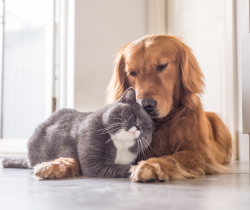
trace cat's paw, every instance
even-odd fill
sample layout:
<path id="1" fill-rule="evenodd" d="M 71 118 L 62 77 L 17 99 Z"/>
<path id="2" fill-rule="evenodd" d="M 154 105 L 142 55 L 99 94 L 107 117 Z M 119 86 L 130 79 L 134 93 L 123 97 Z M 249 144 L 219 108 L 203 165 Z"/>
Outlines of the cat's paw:
<path id="1" fill-rule="evenodd" d="M 34 169 L 34 175 L 40 178 L 45 179 L 56 179 L 73 177 L 80 174 L 80 169 L 79 162 L 76 160 L 72 158 L 60 158 L 56 160 L 49 162 L 44 162 L 35 166 Z"/>
<path id="2" fill-rule="evenodd" d="M 167 172 L 167 171 L 161 163 L 157 158 L 151 158 L 150 160 L 144 161 L 139 162 L 139 164 L 135 166 L 132 166 L 130 170 L 131 174 L 130 178 L 135 182 L 145 182 L 164 181 L 169 181 L 169 175 Z"/>

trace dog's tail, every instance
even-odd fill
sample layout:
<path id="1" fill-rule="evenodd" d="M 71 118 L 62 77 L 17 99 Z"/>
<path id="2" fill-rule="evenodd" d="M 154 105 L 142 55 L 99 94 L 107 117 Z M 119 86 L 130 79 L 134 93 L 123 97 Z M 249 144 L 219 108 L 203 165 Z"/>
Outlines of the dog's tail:
<path id="1" fill-rule="evenodd" d="M 214 113 L 210 112 L 206 112 L 206 115 L 211 125 L 213 133 L 214 139 L 214 141 L 218 143 L 220 153 L 224 153 L 225 154 L 223 164 L 228 164 L 231 162 L 232 152 L 232 138 L 230 133 L 227 127 L 219 117 Z"/>
<path id="2" fill-rule="evenodd" d="M 2 162 L 3 167 L 6 168 L 17 168 L 28 169 L 32 167 L 29 167 L 28 160 L 27 158 L 18 158 L 20 159 L 14 158 L 5 158 Z"/>

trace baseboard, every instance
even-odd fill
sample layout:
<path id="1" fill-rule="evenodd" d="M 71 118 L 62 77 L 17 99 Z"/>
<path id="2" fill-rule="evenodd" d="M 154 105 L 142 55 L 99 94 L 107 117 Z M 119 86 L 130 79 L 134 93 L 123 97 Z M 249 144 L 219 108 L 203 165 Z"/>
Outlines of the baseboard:
<path id="1" fill-rule="evenodd" d="M 239 160 L 245 162 L 249 162 L 249 135 L 247 134 L 243 134 L 243 132 L 242 131 L 238 131 L 238 149 L 239 155 L 238 153 Z"/>

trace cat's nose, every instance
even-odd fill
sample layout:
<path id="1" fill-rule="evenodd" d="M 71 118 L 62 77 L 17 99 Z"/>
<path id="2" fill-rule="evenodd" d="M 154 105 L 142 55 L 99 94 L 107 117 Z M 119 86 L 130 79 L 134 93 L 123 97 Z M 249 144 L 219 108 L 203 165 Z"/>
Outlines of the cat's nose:
<path id="1" fill-rule="evenodd" d="M 151 99 L 139 99 L 138 102 L 147 113 L 152 113 L 155 109 L 157 105 L 157 102 L 155 100 Z"/>
<path id="2" fill-rule="evenodd" d="M 137 130 L 140 130 L 140 127 L 139 126 L 135 126 Z"/>
<path id="3" fill-rule="evenodd" d="M 128 132 L 134 133 L 138 130 L 136 126 L 134 126 L 128 130 L 130 131 Z"/>

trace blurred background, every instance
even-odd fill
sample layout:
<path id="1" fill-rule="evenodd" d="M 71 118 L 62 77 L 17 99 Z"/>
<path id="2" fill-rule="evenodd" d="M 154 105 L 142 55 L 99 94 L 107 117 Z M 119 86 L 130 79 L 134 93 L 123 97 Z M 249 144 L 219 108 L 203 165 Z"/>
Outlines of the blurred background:
<path id="1" fill-rule="evenodd" d="M 105 106 L 105 91 L 113 71 L 115 54 L 121 46 L 128 42 L 149 34 L 169 34 L 179 36 L 186 44 L 190 46 L 199 63 L 204 74 L 206 87 L 202 100 L 205 110 L 216 112 L 228 126 L 233 137 L 235 145 L 234 159 L 248 162 L 249 150 L 248 136 L 242 133 L 242 93 L 240 51 L 240 40 L 242 35 L 249 33 L 249 18 L 246 18 L 249 13 L 249 0 L 104 0 L 0 0 L 0 64 L 1 68 L 0 75 L 1 124 L 0 155 L 26 154 L 26 144 L 34 129 L 54 111 L 64 107 L 73 108 L 82 111 L 93 111 Z"/>

